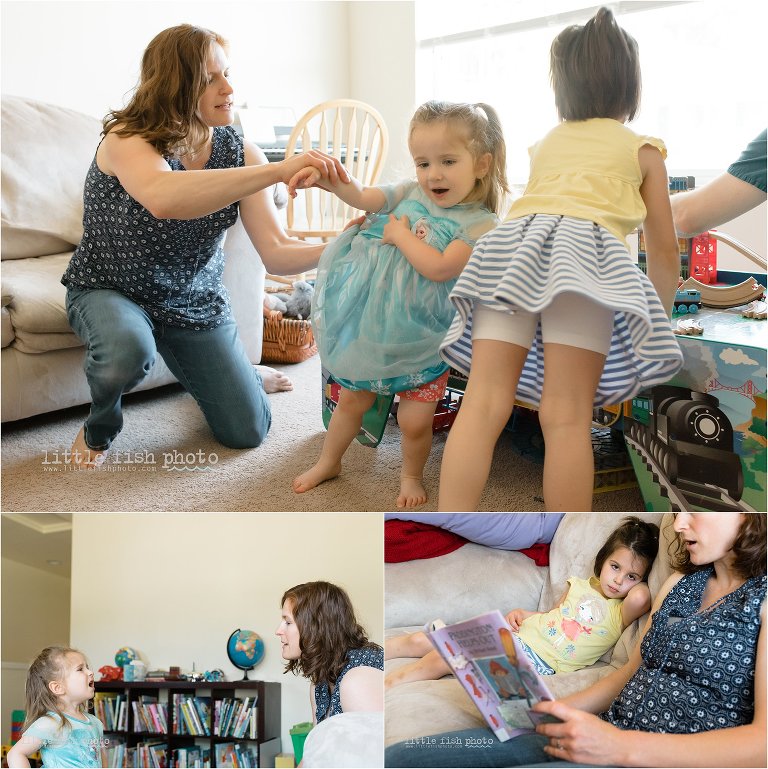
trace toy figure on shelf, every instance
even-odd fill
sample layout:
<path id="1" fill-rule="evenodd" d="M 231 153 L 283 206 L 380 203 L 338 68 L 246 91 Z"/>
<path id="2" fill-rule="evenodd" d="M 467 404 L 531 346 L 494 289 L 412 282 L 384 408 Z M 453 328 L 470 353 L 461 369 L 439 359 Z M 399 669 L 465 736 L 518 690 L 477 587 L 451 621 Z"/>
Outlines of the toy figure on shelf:
<path id="1" fill-rule="evenodd" d="M 123 668 L 116 666 L 102 666 L 98 671 L 101 676 L 100 681 L 104 682 L 107 681 L 118 681 L 123 680 Z"/>

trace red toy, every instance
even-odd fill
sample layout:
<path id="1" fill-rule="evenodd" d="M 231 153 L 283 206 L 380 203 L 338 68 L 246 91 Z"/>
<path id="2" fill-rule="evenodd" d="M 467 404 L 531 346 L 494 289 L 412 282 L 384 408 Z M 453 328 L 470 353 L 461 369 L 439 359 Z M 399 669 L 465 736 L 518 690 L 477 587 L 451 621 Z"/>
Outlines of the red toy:
<path id="1" fill-rule="evenodd" d="M 123 680 L 123 670 L 121 667 L 111 666 L 102 666 L 98 671 L 102 677 L 101 677 L 100 681 L 116 681 Z"/>

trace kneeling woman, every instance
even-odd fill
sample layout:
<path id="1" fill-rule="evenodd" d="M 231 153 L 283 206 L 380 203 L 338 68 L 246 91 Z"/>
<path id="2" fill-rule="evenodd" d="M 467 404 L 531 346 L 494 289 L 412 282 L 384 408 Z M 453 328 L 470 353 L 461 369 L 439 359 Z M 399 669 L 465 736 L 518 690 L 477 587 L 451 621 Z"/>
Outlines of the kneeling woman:
<path id="1" fill-rule="evenodd" d="M 282 598 L 282 620 L 276 632 L 282 643 L 282 656 L 287 661 L 286 670 L 303 676 L 311 681 L 310 694 L 314 724 L 343 712 L 383 710 L 383 648 L 368 640 L 365 631 L 357 621 L 350 599 L 345 591 L 332 583 L 319 581 L 301 584 L 287 590 Z"/>

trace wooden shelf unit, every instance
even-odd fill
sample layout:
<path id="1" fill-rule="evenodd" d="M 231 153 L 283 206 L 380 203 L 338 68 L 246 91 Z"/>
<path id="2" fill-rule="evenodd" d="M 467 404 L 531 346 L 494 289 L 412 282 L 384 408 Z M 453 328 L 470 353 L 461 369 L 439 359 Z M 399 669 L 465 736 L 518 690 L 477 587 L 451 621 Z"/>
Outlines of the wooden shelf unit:
<path id="1" fill-rule="evenodd" d="M 107 731 L 105 726 L 105 736 L 115 734 L 124 738 L 128 747 L 135 747 L 137 743 L 152 740 L 167 743 L 169 767 L 175 750 L 196 744 L 210 749 L 211 765 L 215 766 L 215 745 L 223 743 L 255 743 L 258 747 L 258 767 L 274 767 L 274 756 L 281 752 L 281 683 L 249 680 L 223 682 L 189 681 L 146 681 L 136 682 L 114 681 L 100 681 L 95 683 L 96 692 L 114 693 L 126 695 L 128 713 L 127 730 Z M 227 698 L 241 698 L 257 696 L 257 739 L 213 735 L 205 736 L 176 733 L 178 725 L 174 719 L 173 694 L 211 697 L 211 733 L 213 729 L 214 702 Z M 156 697 L 159 703 L 168 703 L 168 734 L 156 732 L 135 731 L 135 719 L 132 703 L 138 701 L 141 694 Z"/>

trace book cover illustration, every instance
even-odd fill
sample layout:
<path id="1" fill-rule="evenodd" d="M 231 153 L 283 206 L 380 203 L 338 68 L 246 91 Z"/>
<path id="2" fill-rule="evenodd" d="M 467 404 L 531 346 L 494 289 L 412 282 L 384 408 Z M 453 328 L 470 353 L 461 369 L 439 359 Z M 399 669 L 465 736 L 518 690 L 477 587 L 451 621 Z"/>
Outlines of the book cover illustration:
<path id="1" fill-rule="evenodd" d="M 538 723 L 555 719 L 531 712 L 531 708 L 537 701 L 554 699 L 542 678 L 535 669 L 499 611 L 495 611 L 448 626 L 438 620 L 427 627 L 426 632 L 436 650 L 441 654 L 498 739 L 505 741 L 519 734 L 532 731 Z"/>

